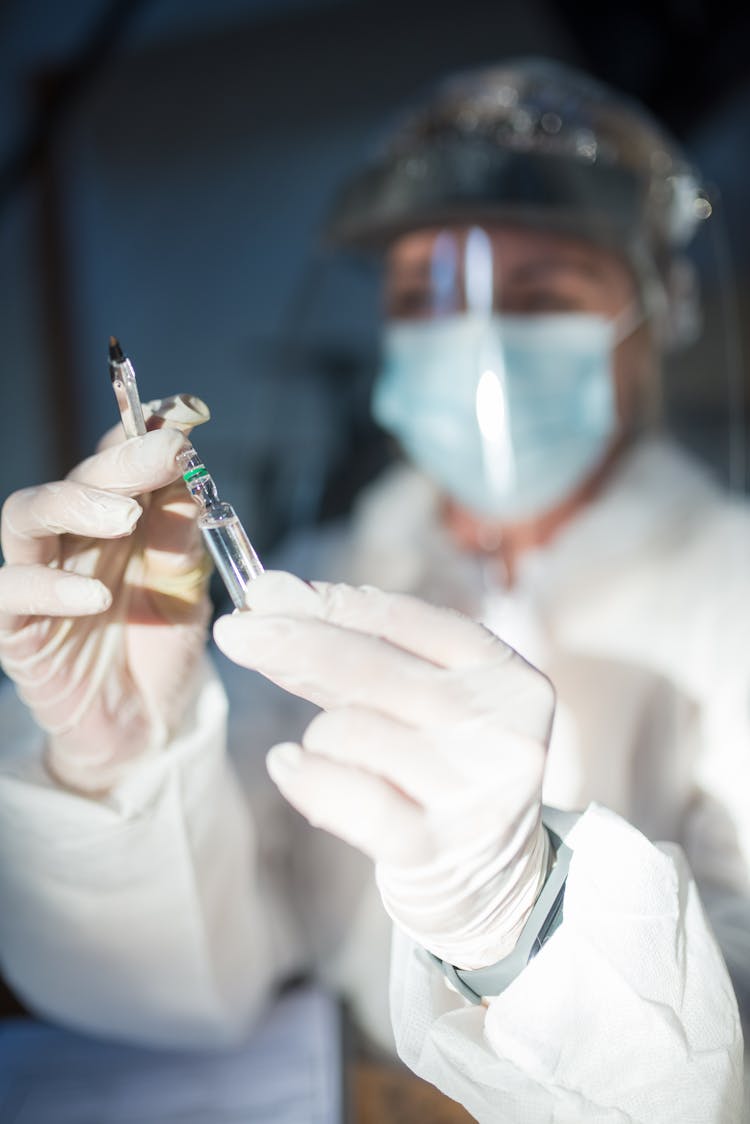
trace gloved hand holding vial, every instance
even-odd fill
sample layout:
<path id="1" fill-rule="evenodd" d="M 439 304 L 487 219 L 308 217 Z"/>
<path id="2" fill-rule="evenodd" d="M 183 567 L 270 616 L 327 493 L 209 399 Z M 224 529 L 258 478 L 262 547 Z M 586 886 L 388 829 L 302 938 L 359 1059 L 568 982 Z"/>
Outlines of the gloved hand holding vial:
<path id="1" fill-rule="evenodd" d="M 134 761 L 163 748 L 181 722 L 191 692 L 186 690 L 203 657 L 211 605 L 206 591 L 210 569 L 198 525 L 200 510 L 185 489 L 181 460 L 192 428 L 208 420 L 209 412 L 202 400 L 185 394 L 141 406 L 132 388 L 123 409 L 129 440 L 123 442 L 120 422 L 104 437 L 96 453 L 77 465 L 64 480 L 27 488 L 8 497 L 3 511 L 2 548 L 6 564 L 0 571 L 0 659 L 46 736 L 46 765 L 63 785 L 88 792 L 106 791 L 122 777 Z"/>

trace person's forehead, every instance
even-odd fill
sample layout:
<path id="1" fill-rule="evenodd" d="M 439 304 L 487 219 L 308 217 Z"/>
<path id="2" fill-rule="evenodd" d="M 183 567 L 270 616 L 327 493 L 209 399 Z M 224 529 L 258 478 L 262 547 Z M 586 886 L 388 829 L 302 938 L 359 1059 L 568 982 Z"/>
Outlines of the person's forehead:
<path id="1" fill-rule="evenodd" d="M 627 266 L 614 252 L 589 241 L 572 236 L 519 225 L 495 225 L 482 228 L 490 241 L 495 261 L 501 266 L 506 277 L 513 273 L 531 278 L 538 273 L 553 273 L 557 270 L 575 271 L 604 278 L 612 274 L 628 274 Z M 389 269 L 398 272 L 427 272 L 441 241 L 444 247 L 446 238 L 454 239 L 459 255 L 471 228 L 466 225 L 415 230 L 402 235 L 390 245 L 387 261 Z"/>

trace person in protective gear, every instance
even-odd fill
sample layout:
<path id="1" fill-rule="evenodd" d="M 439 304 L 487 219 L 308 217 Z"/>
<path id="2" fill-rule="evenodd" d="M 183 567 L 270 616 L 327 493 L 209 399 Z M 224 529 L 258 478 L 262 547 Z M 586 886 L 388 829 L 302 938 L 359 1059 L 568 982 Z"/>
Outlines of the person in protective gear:
<path id="1" fill-rule="evenodd" d="M 452 78 L 401 124 L 380 156 L 344 189 L 328 224 L 328 239 L 351 250 L 375 251 L 386 257 L 385 328 L 382 370 L 374 388 L 373 414 L 417 466 L 462 508 L 500 525 L 507 542 L 510 525 L 537 520 L 561 505 L 590 496 L 630 437 L 654 420 L 659 352 L 688 342 L 697 328 L 692 270 L 684 251 L 710 207 L 696 174 L 671 138 L 637 106 L 610 97 L 589 79 L 543 61 L 527 60 L 523 65 L 494 68 Z"/>
<path id="2" fill-rule="evenodd" d="M 386 327 L 372 407 L 407 455 L 363 495 L 347 526 L 303 549 L 289 544 L 283 571 L 265 573 L 249 587 L 249 612 L 217 620 L 213 639 L 229 660 L 204 655 L 205 587 L 192 511 L 173 489 L 180 436 L 206 417 L 201 403 L 173 418 L 174 404 L 154 404 L 147 436 L 119 446 L 113 439 L 65 480 L 11 497 L 4 507 L 0 655 L 26 706 L 4 691 L 0 776 L 1 884 L 0 947 L 5 975 L 33 1010 L 88 1031 L 169 1046 L 234 1040 L 252 1024 L 276 980 L 305 966 L 342 991 L 368 1034 L 484 1121 L 742 1121 L 742 1023 L 750 995 L 748 652 L 744 632 L 750 516 L 700 466 L 649 428 L 659 354 L 693 327 L 676 282 L 681 253 L 706 210 L 695 174 L 642 108 L 560 64 L 522 58 L 444 84 L 397 130 L 385 154 L 344 190 L 328 230 L 335 243 L 386 255 Z M 567 879 L 532 934 L 536 956 L 506 970 L 565 854 Z"/>

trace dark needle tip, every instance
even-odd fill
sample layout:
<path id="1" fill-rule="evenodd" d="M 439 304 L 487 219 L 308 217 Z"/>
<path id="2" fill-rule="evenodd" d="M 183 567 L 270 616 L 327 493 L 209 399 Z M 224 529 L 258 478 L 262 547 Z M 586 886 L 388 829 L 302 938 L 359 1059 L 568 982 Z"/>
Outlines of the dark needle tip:
<path id="1" fill-rule="evenodd" d="M 110 335 L 109 342 L 109 361 L 121 363 L 125 361 L 125 357 L 120 344 L 116 337 Z"/>

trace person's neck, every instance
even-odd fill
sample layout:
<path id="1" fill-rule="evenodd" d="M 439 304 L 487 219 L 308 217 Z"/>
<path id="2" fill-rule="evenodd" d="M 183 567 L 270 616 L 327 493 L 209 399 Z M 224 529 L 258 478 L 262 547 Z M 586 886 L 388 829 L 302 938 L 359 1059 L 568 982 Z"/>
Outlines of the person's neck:
<path id="1" fill-rule="evenodd" d="M 598 467 L 576 491 L 555 507 L 539 515 L 523 521 L 510 522 L 479 516 L 462 507 L 450 498 L 444 498 L 441 505 L 441 520 L 450 537 L 459 549 L 496 561 L 501 580 L 509 588 L 515 584 L 520 559 L 527 551 L 545 546 L 587 505 L 597 496 L 619 460 L 628 442 L 624 435 L 610 449 Z"/>

